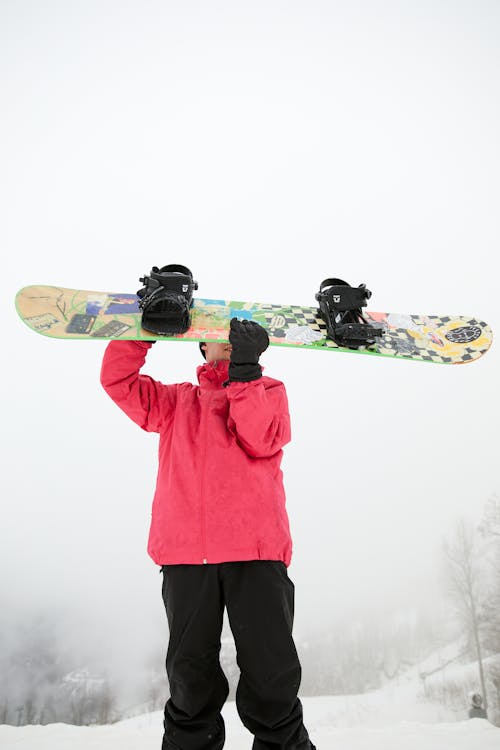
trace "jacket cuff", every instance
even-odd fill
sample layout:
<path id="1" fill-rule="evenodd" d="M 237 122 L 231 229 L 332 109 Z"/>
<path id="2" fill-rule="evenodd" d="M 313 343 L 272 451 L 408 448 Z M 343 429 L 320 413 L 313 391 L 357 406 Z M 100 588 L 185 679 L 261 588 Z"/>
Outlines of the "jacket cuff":
<path id="1" fill-rule="evenodd" d="M 231 382 L 248 382 L 262 378 L 262 368 L 257 364 L 236 364 L 231 362 L 229 366 L 228 373 L 229 378 L 224 384 L 225 387 Z"/>

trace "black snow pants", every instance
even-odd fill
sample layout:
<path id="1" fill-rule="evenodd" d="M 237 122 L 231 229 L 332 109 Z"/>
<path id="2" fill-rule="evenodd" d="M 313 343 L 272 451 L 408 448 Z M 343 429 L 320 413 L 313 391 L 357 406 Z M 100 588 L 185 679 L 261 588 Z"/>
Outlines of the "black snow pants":
<path id="1" fill-rule="evenodd" d="M 236 694 L 237 710 L 244 725 L 254 736 L 252 750 L 314 750 L 303 722 L 302 705 L 297 696 L 301 678 L 301 668 L 292 636 L 294 608 L 294 585 L 288 576 L 285 564 L 279 561 L 255 560 L 254 561 L 196 565 L 163 565 L 163 595 L 170 633 L 166 664 L 170 688 L 170 698 L 166 704 L 162 750 L 222 750 L 225 740 L 225 727 L 221 712 L 229 692 L 228 682 L 219 662 L 224 607 L 227 607 L 229 622 L 235 642 L 240 676 Z"/>

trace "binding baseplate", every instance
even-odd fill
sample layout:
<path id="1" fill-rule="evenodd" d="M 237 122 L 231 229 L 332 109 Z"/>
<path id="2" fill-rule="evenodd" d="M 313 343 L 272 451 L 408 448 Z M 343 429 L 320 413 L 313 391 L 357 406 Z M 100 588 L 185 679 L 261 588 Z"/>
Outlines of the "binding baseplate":
<path id="1" fill-rule="evenodd" d="M 377 338 L 383 335 L 383 330 L 372 325 L 364 318 L 362 311 L 371 295 L 365 284 L 361 284 L 357 287 L 353 287 L 343 280 L 335 278 L 328 278 L 321 283 L 319 292 L 314 297 L 319 303 L 319 314 L 326 324 L 328 336 L 340 346 L 354 349 L 374 344 Z"/>
<path id="2" fill-rule="evenodd" d="M 191 272 L 186 266 L 171 264 L 159 268 L 154 266 L 149 276 L 145 275 L 139 279 L 145 286 L 137 292 L 139 299 L 139 306 L 142 311 L 142 317 L 141 324 L 144 329 L 158 335 L 169 335 L 185 333 L 190 328 L 190 308 L 192 304 L 193 291 L 198 289 L 198 283 L 194 280 Z"/>

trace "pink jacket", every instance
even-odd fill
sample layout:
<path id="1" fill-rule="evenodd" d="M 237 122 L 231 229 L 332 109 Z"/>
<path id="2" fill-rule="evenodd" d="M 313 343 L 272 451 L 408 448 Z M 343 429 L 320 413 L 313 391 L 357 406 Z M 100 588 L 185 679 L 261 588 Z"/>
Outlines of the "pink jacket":
<path id="1" fill-rule="evenodd" d="M 292 547 L 281 468 L 282 448 L 291 438 L 287 398 L 284 384 L 266 376 L 247 383 L 232 382 L 226 387 L 229 363 L 225 361 L 205 364 L 197 368 L 199 384 L 183 383 L 167 385 L 139 373 L 151 343 L 132 341 L 112 341 L 107 346 L 102 363 L 101 382 L 107 393 L 124 412 L 144 430 L 159 433 L 159 465 L 148 545 L 148 553 L 157 565 L 190 563 L 195 564 L 264 559 L 283 561 L 287 567 L 291 561 Z"/>

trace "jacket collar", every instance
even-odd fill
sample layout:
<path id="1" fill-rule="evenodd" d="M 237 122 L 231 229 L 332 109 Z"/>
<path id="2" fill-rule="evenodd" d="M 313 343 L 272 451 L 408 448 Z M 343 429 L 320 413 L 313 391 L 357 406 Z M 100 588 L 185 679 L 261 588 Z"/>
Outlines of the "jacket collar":
<path id="1" fill-rule="evenodd" d="M 221 386 L 228 378 L 229 360 L 217 360 L 197 367 L 197 376 L 201 387 L 205 387 L 212 388 Z"/>

